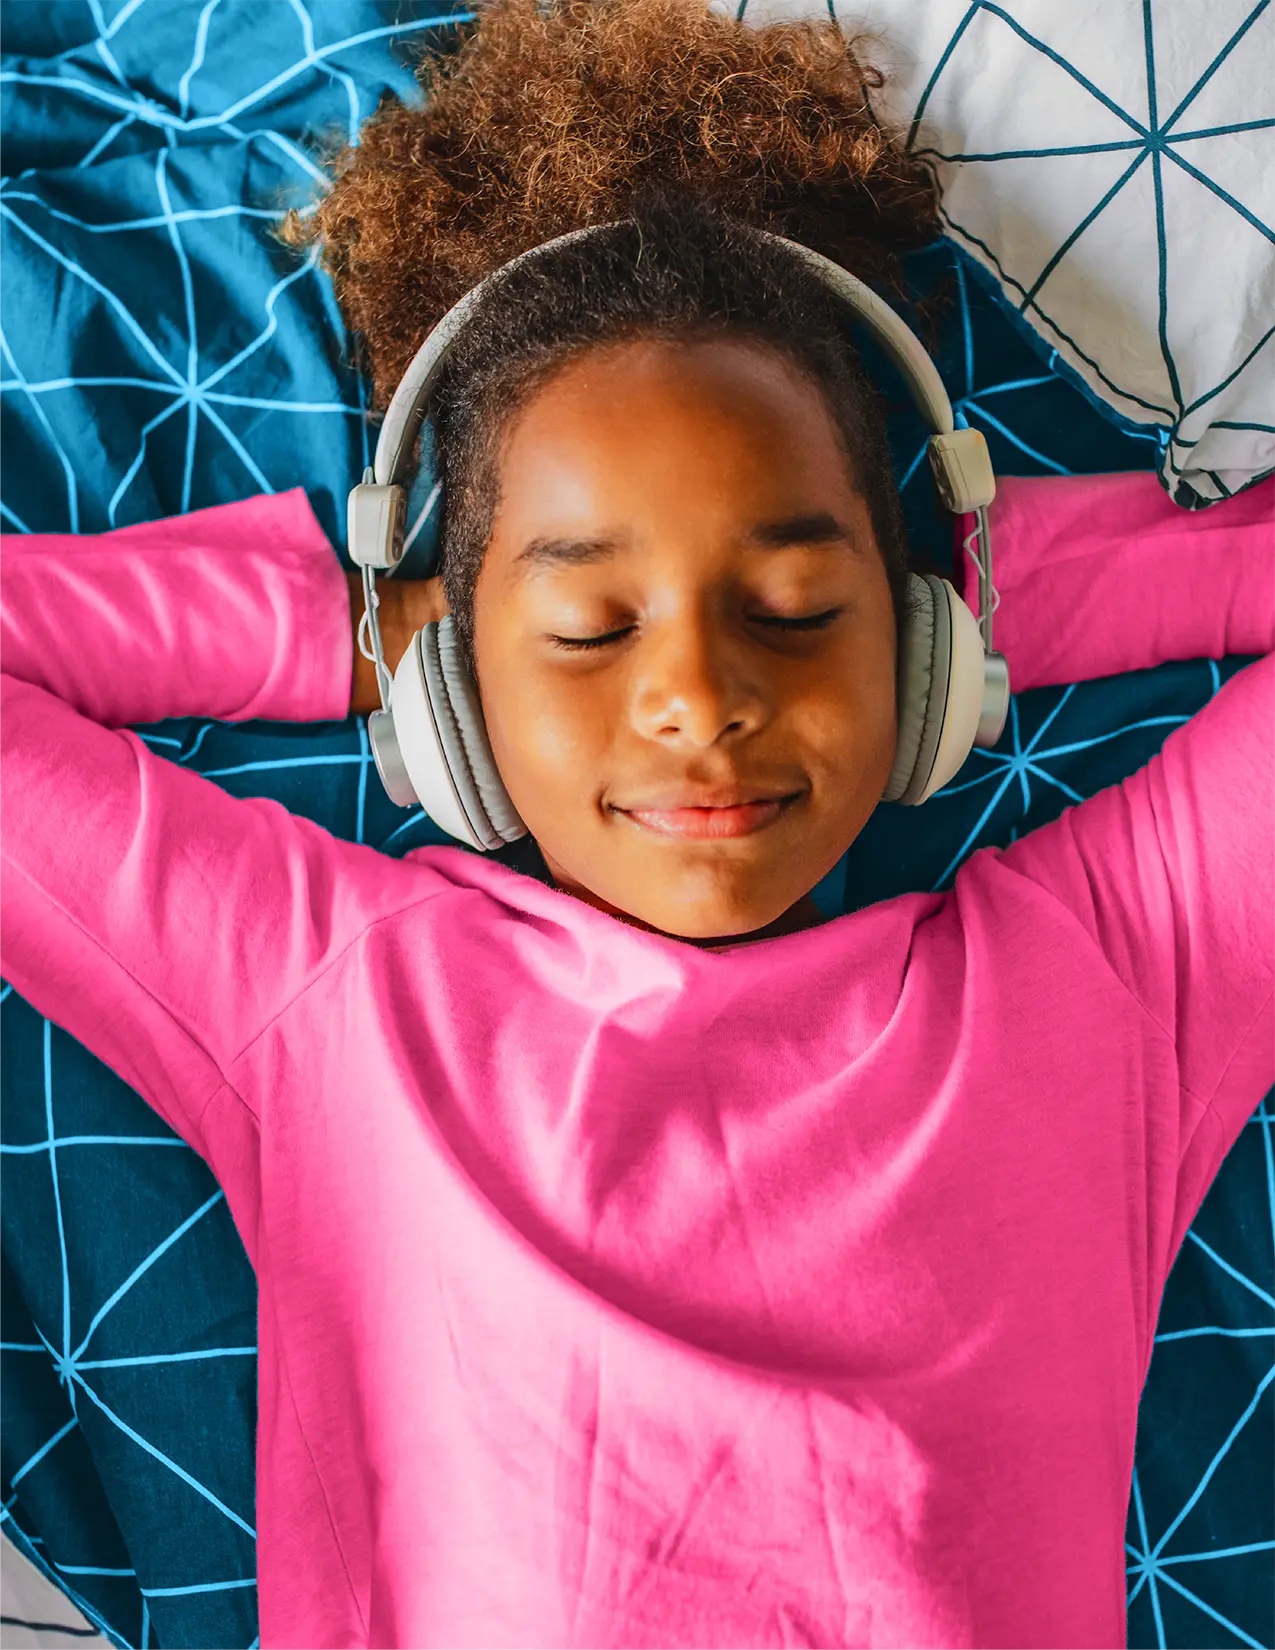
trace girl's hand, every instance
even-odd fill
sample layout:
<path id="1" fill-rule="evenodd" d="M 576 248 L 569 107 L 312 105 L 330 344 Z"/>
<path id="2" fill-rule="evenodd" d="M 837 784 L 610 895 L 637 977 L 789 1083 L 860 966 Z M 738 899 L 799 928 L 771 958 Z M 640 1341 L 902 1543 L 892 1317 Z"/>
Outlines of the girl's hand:
<path id="1" fill-rule="evenodd" d="M 430 622 L 437 622 L 448 610 L 441 575 L 423 580 L 402 580 L 396 577 L 378 579 L 375 591 L 380 601 L 377 610 L 386 666 L 392 675 L 415 632 Z M 353 669 L 350 715 L 366 715 L 382 707 L 374 662 L 366 658 L 358 646 L 358 635 L 364 612 L 363 574 L 347 572 L 352 628 Z"/>

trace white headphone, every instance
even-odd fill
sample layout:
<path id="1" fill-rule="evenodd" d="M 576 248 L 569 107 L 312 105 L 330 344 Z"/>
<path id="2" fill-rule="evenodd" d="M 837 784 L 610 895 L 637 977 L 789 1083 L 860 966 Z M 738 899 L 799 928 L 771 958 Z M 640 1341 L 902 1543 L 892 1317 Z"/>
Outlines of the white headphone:
<path id="1" fill-rule="evenodd" d="M 569 232 L 519 255 L 463 296 L 429 333 L 394 394 L 379 436 L 373 465 L 348 495 L 349 555 L 363 570 L 365 610 L 358 637 L 360 651 L 375 662 L 382 708 L 368 717 L 368 732 L 378 772 L 389 798 L 402 807 L 420 806 L 441 829 L 477 850 L 493 851 L 528 834 L 500 778 L 488 740 L 476 684 L 464 663 L 450 613 L 415 632 L 391 679 L 382 651 L 373 568 L 392 575 L 401 561 L 407 494 L 399 479 L 413 450 L 448 348 L 492 279 L 540 252 L 617 226 L 609 223 Z M 941 502 L 954 514 L 974 514 L 977 525 L 965 542 L 978 541 L 980 619 L 976 619 L 948 580 L 931 575 L 910 574 L 909 611 L 902 629 L 899 662 L 899 722 L 896 760 L 882 800 L 917 805 L 927 800 L 960 769 L 973 747 L 995 746 L 1005 725 L 1010 695 L 1007 662 L 992 649 L 993 589 L 988 511 L 996 486 L 985 441 L 977 429 L 956 429 L 950 403 L 936 368 L 916 336 L 882 299 L 836 263 L 797 243 L 756 230 L 804 260 L 879 340 L 897 365 L 933 433 L 927 448 Z M 370 628 L 373 652 L 366 652 L 363 625 Z"/>

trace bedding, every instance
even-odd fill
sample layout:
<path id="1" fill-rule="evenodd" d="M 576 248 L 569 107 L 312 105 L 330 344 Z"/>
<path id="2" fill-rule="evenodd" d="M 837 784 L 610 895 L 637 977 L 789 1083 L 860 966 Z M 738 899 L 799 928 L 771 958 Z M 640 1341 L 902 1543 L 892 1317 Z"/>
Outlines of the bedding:
<path id="1" fill-rule="evenodd" d="M 1045 358 L 1128 426 L 1153 434 L 1160 443 L 1159 474 L 1178 502 L 1194 508 L 1240 490 L 1275 467 L 1275 14 L 1262 0 L 1186 9 L 1163 0 L 1074 0 L 1055 6 L 1016 0 L 721 0 L 718 7 L 757 22 L 833 14 L 846 32 L 874 36 L 873 56 L 893 73 L 878 97 L 879 111 L 909 131 L 909 145 L 933 160 L 944 189 L 942 213 L 948 232 Z"/>
<path id="2" fill-rule="evenodd" d="M 281 201 L 309 185 L 315 133 L 369 111 L 383 87 L 408 84 L 387 43 L 430 27 L 426 8 L 237 6 L 143 7 L 6 7 L 6 48 L 19 59 L 6 99 L 3 486 L 7 528 L 93 532 L 302 483 L 330 539 L 343 544 L 343 499 L 367 452 L 360 397 L 326 283 L 270 242 L 267 224 Z M 6 986 L 3 1001 L 3 1526 L 118 1644 L 251 1644 L 256 1636 L 253 1437 L 256 1420 L 256 1298 L 251 1267 L 209 1168 L 113 1073 Z M 1275 1524 L 1271 1487 L 1271 1099 L 1241 1134 L 1199 1211 L 1167 1285 L 1143 1401 L 1128 1525 L 1131 1644 L 1273 1643 L 1269 1579 Z M 1048 685 L 1021 686 L 1000 750 L 980 756 L 926 809 L 884 809 L 815 895 L 830 914 L 902 892 L 944 887 L 978 846 L 1007 843 L 1145 763 L 1171 728 L 1207 702 L 1243 658 L 1182 659 L 1095 680 L 1067 652 L 1111 611 L 1098 601 L 1074 609 Z M 1104 421 L 1069 382 L 1043 368 L 948 244 L 910 261 L 917 298 L 947 290 L 935 352 L 963 413 L 984 423 L 999 471 L 1052 474 L 1152 467 L 1159 443 Z M 141 727 L 148 746 L 240 795 L 262 795 L 393 858 L 443 839 L 419 814 L 405 817 L 380 794 L 361 722 L 220 724 L 194 717 Z M 900 391 L 891 433 L 920 564 L 955 573 L 947 533 L 924 491 L 921 433 Z M 413 501 L 415 571 L 427 570 L 433 551 L 428 473 Z M 1032 590 L 1007 562 L 998 622 L 1008 637 Z M 91 1345 L 72 1370 L 46 1350 L 61 1343 L 64 1316 Z"/>

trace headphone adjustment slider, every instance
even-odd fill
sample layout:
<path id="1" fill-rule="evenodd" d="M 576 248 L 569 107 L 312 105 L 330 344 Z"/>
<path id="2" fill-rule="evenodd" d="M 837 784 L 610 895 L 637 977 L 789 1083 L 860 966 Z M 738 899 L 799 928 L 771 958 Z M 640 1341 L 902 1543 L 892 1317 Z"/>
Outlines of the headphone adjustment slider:
<path id="1" fill-rule="evenodd" d="M 394 573 L 402 558 L 406 509 L 406 490 L 398 485 L 381 485 L 366 481 L 355 486 L 349 493 L 347 512 L 347 538 L 350 557 L 357 565 Z"/>
<path id="2" fill-rule="evenodd" d="M 954 514 L 967 514 L 990 505 L 995 495 L 995 479 L 986 442 L 981 432 L 970 427 L 933 435 L 929 443 L 929 459 L 938 491 L 946 508 Z"/>

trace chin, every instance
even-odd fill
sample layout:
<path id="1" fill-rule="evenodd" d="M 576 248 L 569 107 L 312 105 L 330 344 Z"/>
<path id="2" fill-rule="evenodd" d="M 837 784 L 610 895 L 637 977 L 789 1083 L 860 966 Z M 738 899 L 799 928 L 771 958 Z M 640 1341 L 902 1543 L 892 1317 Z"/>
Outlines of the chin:
<path id="1" fill-rule="evenodd" d="M 722 877 L 723 866 L 686 866 L 679 875 L 666 865 L 653 875 L 646 866 L 632 867 L 628 876 L 606 876 L 599 865 L 570 868 L 540 846 L 557 887 L 626 922 L 671 937 L 695 942 L 743 938 L 783 921 L 801 900 L 807 884 L 798 890 L 780 890 L 761 896 L 758 869 L 738 863 L 730 869 L 733 874 Z M 661 898 L 652 901 L 648 896 L 658 877 Z"/>
<path id="2" fill-rule="evenodd" d="M 656 914 L 640 913 L 641 920 L 653 928 L 674 937 L 694 941 L 724 940 L 748 937 L 783 922 L 793 902 L 788 901 L 775 908 L 769 904 L 760 911 L 754 902 L 744 905 L 720 905 L 688 914 L 685 908 Z"/>

